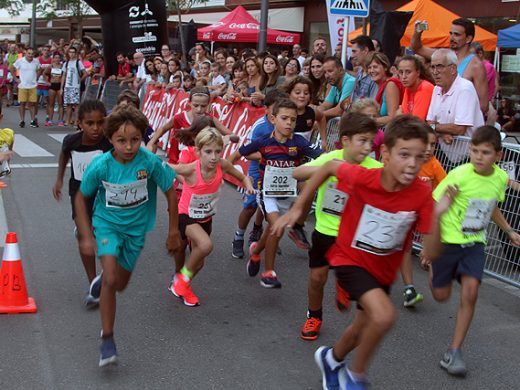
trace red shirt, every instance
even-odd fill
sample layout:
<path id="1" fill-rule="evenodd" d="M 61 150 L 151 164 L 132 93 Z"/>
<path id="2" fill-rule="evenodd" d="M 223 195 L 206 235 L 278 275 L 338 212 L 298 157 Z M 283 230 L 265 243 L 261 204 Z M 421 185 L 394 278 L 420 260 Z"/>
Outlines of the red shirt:
<path id="1" fill-rule="evenodd" d="M 127 76 L 128 73 L 130 73 L 130 66 L 127 62 L 121 63 L 123 64 L 118 63 L 118 76 L 123 77 Z"/>
<path id="2" fill-rule="evenodd" d="M 180 152 L 179 147 L 179 143 L 175 135 L 175 131 L 178 129 L 187 128 L 191 126 L 191 120 L 188 115 L 187 111 L 183 111 L 173 116 L 173 127 L 170 133 L 168 155 L 169 160 L 168 161 L 169 163 L 176 164 L 179 162 L 179 156 Z"/>
<path id="3" fill-rule="evenodd" d="M 184 164 L 188 164 L 195 161 L 199 159 L 194 146 L 186 146 L 186 148 L 181 151 L 180 156 L 178 160 L 179 163 Z"/>
<path id="4" fill-rule="evenodd" d="M 419 85 L 415 91 L 411 91 L 409 88 L 405 88 L 403 100 L 401 106 L 404 114 L 411 114 L 418 117 L 423 120 L 426 120 L 426 118 L 431 100 L 434 86 L 429 82 L 427 80 L 423 80 Z"/>
<path id="5" fill-rule="evenodd" d="M 402 261 L 405 250 L 411 245 L 412 233 L 415 229 L 422 233 L 428 233 L 430 228 L 433 208 L 433 201 L 430 187 L 417 178 L 412 182 L 410 186 L 400 191 L 388 192 L 381 185 L 381 173 L 384 168 L 376 169 L 368 169 L 355 165 L 344 163 L 337 171 L 338 184 L 337 189 L 349 195 L 341 220 L 338 237 L 335 244 L 327 253 L 327 257 L 331 266 L 357 266 L 365 269 L 383 285 L 388 286 L 392 284 Z"/>

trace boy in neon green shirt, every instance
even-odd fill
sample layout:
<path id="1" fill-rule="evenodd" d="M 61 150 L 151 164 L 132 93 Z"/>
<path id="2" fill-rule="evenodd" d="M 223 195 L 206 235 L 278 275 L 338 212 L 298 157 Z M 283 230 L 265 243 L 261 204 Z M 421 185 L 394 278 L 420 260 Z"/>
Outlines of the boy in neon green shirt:
<path id="1" fill-rule="evenodd" d="M 497 206 L 497 202 L 502 202 L 505 198 L 505 190 L 509 176 L 494 163 L 501 158 L 502 147 L 499 132 L 492 126 L 481 126 L 473 134 L 470 146 L 470 163 L 464 164 L 452 170 L 433 192 L 434 198 L 438 203 L 448 188 L 457 188 L 457 193 L 450 208 L 440 219 L 440 235 L 444 248 L 440 257 L 431 264 L 431 286 L 434 299 L 441 302 L 450 298 L 452 281 L 455 277 L 461 283 L 461 296 L 458 310 L 454 335 L 450 347 L 439 364 L 451 375 L 465 376 L 467 369 L 461 355 L 462 344 L 471 324 L 484 267 L 485 259 L 486 228 L 491 219 L 507 234 L 514 245 L 520 245 L 520 235 L 515 232 L 507 222 Z M 422 260 L 427 264 L 429 260 Z"/>
<path id="2" fill-rule="evenodd" d="M 308 297 L 309 301 L 307 319 L 301 331 L 301 337 L 305 340 L 314 340 L 318 338 L 322 322 L 322 305 L 324 288 L 328 275 L 329 265 L 325 255 L 328 250 L 334 243 L 338 234 L 341 214 L 349 196 L 336 188 L 337 178 L 333 176 L 320 186 L 317 193 L 316 208 L 316 222 L 315 229 L 312 235 L 312 246 L 309 252 L 309 262 L 310 272 L 308 284 Z M 348 113 L 341 118 L 340 125 L 340 138 L 343 149 L 323 154 L 316 159 L 302 166 L 296 168 L 292 176 L 298 180 L 307 180 L 321 166 L 334 159 L 341 160 L 368 168 L 378 168 L 384 165 L 368 156 L 372 150 L 372 144 L 377 131 L 377 124 L 369 116 L 359 113 Z"/>

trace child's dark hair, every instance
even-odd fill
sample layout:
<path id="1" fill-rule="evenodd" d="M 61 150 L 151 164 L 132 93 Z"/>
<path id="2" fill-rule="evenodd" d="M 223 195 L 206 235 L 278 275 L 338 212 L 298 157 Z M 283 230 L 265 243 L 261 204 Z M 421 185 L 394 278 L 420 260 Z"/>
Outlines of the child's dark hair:
<path id="1" fill-rule="evenodd" d="M 191 102 L 193 97 L 197 95 L 203 95 L 207 96 L 209 102 L 210 98 L 210 93 L 208 88 L 206 87 L 197 86 L 197 87 L 192 88 L 190 91 L 189 101 Z"/>
<path id="2" fill-rule="evenodd" d="M 183 144 L 189 146 L 194 146 L 195 144 L 194 140 L 198 133 L 202 130 L 207 127 L 215 127 L 214 121 L 210 116 L 204 115 L 205 116 L 198 117 L 194 119 L 190 127 L 182 129 L 177 130 L 175 137 Z"/>
<path id="3" fill-rule="evenodd" d="M 140 107 L 140 100 L 138 95 L 134 92 L 130 90 L 125 90 L 119 94 L 116 105 L 117 104 L 118 105 L 123 101 L 125 101 L 129 103 L 134 105 L 135 107 L 139 109 Z"/>
<path id="4" fill-rule="evenodd" d="M 378 129 L 377 124 L 372 118 L 367 115 L 357 112 L 345 112 L 342 116 L 340 120 L 339 126 L 340 130 L 340 138 L 346 136 L 350 138 L 357 134 L 364 133 L 370 133 L 375 135 Z"/>
<path id="5" fill-rule="evenodd" d="M 284 98 L 277 100 L 273 107 L 272 114 L 275 116 L 279 113 L 280 109 L 284 108 L 287 109 L 292 109 L 296 111 L 297 111 L 297 107 L 295 103 L 289 99 L 287 98 Z"/>
<path id="6" fill-rule="evenodd" d="M 502 149 L 502 143 L 500 133 L 495 127 L 487 125 L 479 127 L 475 130 L 471 138 L 471 144 L 476 146 L 480 145 L 484 143 L 488 143 L 492 145 L 495 151 L 500 152 Z"/>
<path id="7" fill-rule="evenodd" d="M 140 131 L 141 135 L 144 135 L 148 125 L 148 120 L 144 114 L 137 108 L 132 105 L 124 105 L 120 106 L 117 106 L 108 117 L 104 131 L 105 137 L 109 139 L 123 126 L 130 124 Z"/>
<path id="8" fill-rule="evenodd" d="M 278 89 L 273 89 L 266 94 L 264 101 L 265 106 L 268 107 L 272 106 L 274 104 L 279 100 L 284 99 L 289 99 L 289 95 L 286 93 Z"/>
<path id="9" fill-rule="evenodd" d="M 412 115 L 400 115 L 393 118 L 386 127 L 384 135 L 384 143 L 388 149 L 392 149 L 399 139 L 405 140 L 420 139 L 426 146 L 428 143 L 428 130 L 429 126 L 422 120 Z"/>
<path id="10" fill-rule="evenodd" d="M 288 94 L 290 94 L 297 84 L 301 84 L 306 85 L 308 86 L 309 94 L 310 95 L 309 100 L 311 100 L 311 96 L 313 95 L 313 85 L 311 81 L 311 80 L 306 77 L 298 75 L 287 82 L 282 86 L 282 89 Z"/>
<path id="11" fill-rule="evenodd" d="M 78 111 L 78 120 L 81 121 L 84 119 L 85 115 L 91 112 L 99 111 L 100 112 L 105 116 L 106 116 L 106 108 L 102 101 L 98 100 L 89 99 L 85 99 L 79 106 Z"/>

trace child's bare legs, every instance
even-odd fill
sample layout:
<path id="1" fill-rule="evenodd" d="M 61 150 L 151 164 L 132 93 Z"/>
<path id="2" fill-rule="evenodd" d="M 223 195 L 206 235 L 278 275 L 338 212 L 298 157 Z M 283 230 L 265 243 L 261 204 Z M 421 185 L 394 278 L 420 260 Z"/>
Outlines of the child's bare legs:
<path id="1" fill-rule="evenodd" d="M 106 336 L 113 334 L 116 310 L 116 292 L 120 292 L 124 290 L 128 284 L 132 273 L 124 269 L 118 262 L 115 256 L 101 256 L 101 262 L 103 270 L 102 287 L 100 297 L 100 311 L 103 335 Z"/>
<path id="2" fill-rule="evenodd" d="M 367 321 L 367 317 L 364 311 L 360 310 L 356 310 L 356 313 L 353 321 L 345 330 L 341 337 L 336 343 L 333 349 L 333 357 L 338 361 L 342 361 L 346 356 L 349 353 L 353 350 L 358 346 L 360 341 L 360 337 L 363 331 L 366 326 Z"/>
<path id="3" fill-rule="evenodd" d="M 90 284 L 96 276 L 96 256 L 94 251 L 90 252 L 82 252 L 81 247 L 80 249 L 80 255 L 89 283 Z M 79 240 L 79 235 L 78 237 L 78 242 Z M 77 227 L 77 222 L 76 225 Z"/>
<path id="4" fill-rule="evenodd" d="M 266 218 L 268 223 L 267 227 L 264 231 L 261 238 L 258 242 L 256 246 L 253 251 L 253 255 L 259 255 L 265 248 L 265 259 L 264 268 L 266 272 L 274 270 L 274 266 L 278 245 L 281 238 L 271 234 L 270 229 L 272 225 L 279 217 L 279 213 L 276 212 L 268 213 Z"/>
<path id="5" fill-rule="evenodd" d="M 184 266 L 185 264 L 186 256 L 186 252 L 187 242 L 182 240 L 182 244 L 180 248 L 174 253 L 175 267 L 175 274 L 179 273 Z"/>
<path id="6" fill-rule="evenodd" d="M 191 245 L 192 247 L 190 255 L 186 264 L 186 268 L 195 276 L 204 265 L 204 259 L 213 251 L 213 244 L 210 238 L 204 229 L 198 224 L 197 223 L 186 226 L 186 235 L 191 241 Z"/>
<path id="7" fill-rule="evenodd" d="M 403 282 L 405 286 L 409 285 L 413 285 L 413 267 L 411 255 L 411 250 L 410 250 L 405 253 L 400 269 Z"/>
<path id="8" fill-rule="evenodd" d="M 324 266 L 322 267 L 310 268 L 310 271 L 308 283 L 308 300 L 309 304 L 308 308 L 313 311 L 319 311 L 322 307 L 324 291 L 324 287 L 328 278 L 329 266 Z"/>

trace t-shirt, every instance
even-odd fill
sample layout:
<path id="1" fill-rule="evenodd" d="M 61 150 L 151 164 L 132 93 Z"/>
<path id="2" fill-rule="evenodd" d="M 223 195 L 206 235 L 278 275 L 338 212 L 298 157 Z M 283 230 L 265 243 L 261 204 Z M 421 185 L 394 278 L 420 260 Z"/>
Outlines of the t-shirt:
<path id="1" fill-rule="evenodd" d="M 104 136 L 97 144 L 91 145 L 84 145 L 82 142 L 83 132 L 81 131 L 66 136 L 63 140 L 62 147 L 62 153 L 71 159 L 71 173 L 69 181 L 69 194 L 72 198 L 79 189 L 84 173 L 88 166 L 94 158 L 112 149 L 112 144 Z"/>
<path id="2" fill-rule="evenodd" d="M 462 244 L 486 241 L 486 229 L 496 205 L 497 201 L 502 202 L 505 198 L 505 191 L 509 175 L 497 166 L 493 165 L 493 173 L 488 176 L 483 176 L 476 173 L 473 164 L 466 163 L 450 171 L 446 177 L 433 192 L 433 197 L 437 202 L 441 199 L 448 185 L 456 185 L 460 191 L 454 199 L 450 209 L 442 215 L 440 222 L 441 234 L 441 242 L 449 244 Z"/>
<path id="3" fill-rule="evenodd" d="M 312 107 L 306 106 L 303 114 L 297 115 L 296 124 L 294 130 L 295 133 L 301 135 L 309 141 L 310 141 L 316 116 L 314 109 Z"/>
<path id="4" fill-rule="evenodd" d="M 348 200 L 348 195 L 342 192 L 337 189 L 337 177 L 331 177 L 319 187 L 317 194 L 315 211 L 316 215 L 316 222 L 315 229 L 321 233 L 330 236 L 337 236 L 340 223 L 340 217 Z M 343 160 L 343 149 L 323 154 L 316 159 L 305 164 L 305 166 L 316 167 L 324 165 L 329 161 L 336 159 Z M 368 168 L 378 168 L 383 166 L 383 164 L 367 156 L 359 165 Z"/>
<path id="5" fill-rule="evenodd" d="M 30 63 L 24 56 L 14 63 L 14 67 L 19 70 L 20 83 L 17 87 L 24 89 L 31 89 L 37 87 L 37 72 L 40 67 L 39 61 L 37 59 L 33 59 Z"/>
<path id="6" fill-rule="evenodd" d="M 133 235 L 141 235 L 154 228 L 156 216 L 156 208 L 157 186 L 164 192 L 168 191 L 172 186 L 175 175 L 174 171 L 156 155 L 141 147 L 133 160 L 124 165 L 117 161 L 111 153 L 106 153 L 95 159 L 88 167 L 84 174 L 80 189 L 84 196 L 89 197 L 96 196 L 92 222 L 94 228 L 100 228 L 107 227 Z"/>
<path id="7" fill-rule="evenodd" d="M 432 190 L 434 190 L 442 180 L 446 177 L 446 173 L 444 169 L 440 163 L 435 156 L 432 156 L 423 166 L 421 170 L 418 175 L 420 179 L 431 186 Z"/>
<path id="8" fill-rule="evenodd" d="M 274 130 L 274 125 L 268 120 L 268 116 L 266 115 L 257 120 L 253 125 L 248 138 L 248 144 L 254 140 L 265 137 L 270 136 Z M 249 163 L 248 175 L 255 179 L 259 179 L 259 161 L 251 160 Z"/>
<path id="9" fill-rule="evenodd" d="M 80 88 L 81 82 L 81 73 L 85 70 L 84 66 L 82 62 L 77 60 L 71 60 L 64 63 L 63 68 L 62 68 L 65 74 L 65 79 L 64 88 Z"/>
<path id="10" fill-rule="evenodd" d="M 118 72 L 117 76 L 122 77 L 126 77 L 130 72 L 131 74 L 130 64 L 125 62 L 123 63 L 118 63 Z"/>
<path id="11" fill-rule="evenodd" d="M 353 90 L 355 85 L 356 79 L 349 74 L 345 72 L 342 83 L 341 90 L 338 90 L 337 86 L 333 85 L 330 90 L 325 100 L 325 102 L 329 103 L 335 106 L 350 96 Z"/>
<path id="12" fill-rule="evenodd" d="M 409 88 L 405 88 L 402 104 L 401 105 L 403 114 L 411 114 L 418 117 L 423 120 L 425 120 L 427 115 L 431 100 L 434 87 L 435 86 L 426 80 L 423 80 L 419 85 L 415 91 L 410 90 Z"/>
<path id="13" fill-rule="evenodd" d="M 330 266 L 341 266 L 346 265 L 357 266 L 365 269 L 383 285 L 388 287 L 394 281 L 405 252 L 411 246 L 412 234 L 414 228 L 421 233 L 429 233 L 432 218 L 433 206 L 433 200 L 431 196 L 431 188 L 417 178 L 407 187 L 399 191 L 391 192 L 386 191 L 381 185 L 381 175 L 384 168 L 368 169 L 355 165 L 345 163 L 337 170 L 338 189 L 350 195 L 340 223 L 338 239 L 327 255 Z"/>

